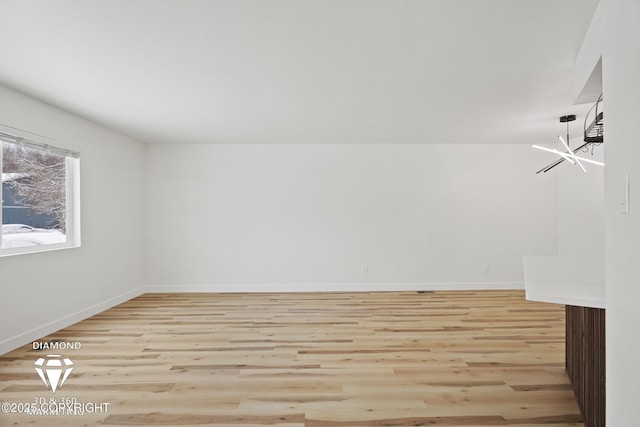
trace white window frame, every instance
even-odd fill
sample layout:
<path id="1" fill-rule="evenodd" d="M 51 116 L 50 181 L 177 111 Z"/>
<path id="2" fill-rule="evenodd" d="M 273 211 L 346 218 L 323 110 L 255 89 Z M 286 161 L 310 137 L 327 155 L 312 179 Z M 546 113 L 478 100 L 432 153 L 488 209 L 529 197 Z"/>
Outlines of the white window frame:
<path id="1" fill-rule="evenodd" d="M 66 242 L 62 243 L 12 248 L 0 248 L 0 257 L 81 247 L 80 202 L 80 155 L 78 150 L 71 146 L 52 139 L 0 124 L 0 140 L 46 150 L 65 156 L 66 160 Z M 0 145 L 0 173 L 2 162 L 2 150 Z M 0 224 L 2 224 L 2 206 L 0 202 Z M 0 233 L 0 245 L 2 241 L 2 233 Z"/>

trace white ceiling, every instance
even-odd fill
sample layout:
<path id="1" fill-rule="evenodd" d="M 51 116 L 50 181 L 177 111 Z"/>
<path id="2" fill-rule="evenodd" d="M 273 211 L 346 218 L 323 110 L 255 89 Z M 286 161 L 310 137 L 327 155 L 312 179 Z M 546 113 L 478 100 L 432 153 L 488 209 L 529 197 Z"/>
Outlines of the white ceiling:
<path id="1" fill-rule="evenodd" d="M 564 129 L 557 117 L 570 113 L 585 114 L 585 106 L 573 106 L 571 95 L 573 63 L 598 0 L 43 0 L 0 0 L 0 82 L 30 95 L 150 143 L 190 142 L 195 143 L 459 143 L 529 143 L 552 142 Z M 572 134 L 581 132 L 580 120 L 573 125 Z"/>

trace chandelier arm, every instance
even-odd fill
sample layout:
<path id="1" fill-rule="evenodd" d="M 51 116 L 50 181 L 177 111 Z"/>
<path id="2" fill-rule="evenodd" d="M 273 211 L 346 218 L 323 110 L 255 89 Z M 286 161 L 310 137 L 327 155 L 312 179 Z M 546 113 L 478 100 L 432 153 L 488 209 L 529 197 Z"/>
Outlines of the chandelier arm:
<path id="1" fill-rule="evenodd" d="M 543 168 L 537 171 L 536 174 L 543 173 L 545 173 L 552 169 L 566 160 L 562 156 L 561 158 L 549 164 Z M 589 145 L 590 141 L 581 145 L 574 150 L 572 150 L 574 153 Z"/>

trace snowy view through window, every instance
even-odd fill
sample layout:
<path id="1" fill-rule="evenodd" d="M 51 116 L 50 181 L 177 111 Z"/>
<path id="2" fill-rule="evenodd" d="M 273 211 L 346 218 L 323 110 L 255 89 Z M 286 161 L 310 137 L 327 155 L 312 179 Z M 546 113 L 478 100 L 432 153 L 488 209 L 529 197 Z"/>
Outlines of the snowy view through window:
<path id="1" fill-rule="evenodd" d="M 46 150 L 11 142 L 2 141 L 2 231 L 0 239 L 2 249 L 66 243 L 67 198 L 66 191 L 66 157 Z"/>

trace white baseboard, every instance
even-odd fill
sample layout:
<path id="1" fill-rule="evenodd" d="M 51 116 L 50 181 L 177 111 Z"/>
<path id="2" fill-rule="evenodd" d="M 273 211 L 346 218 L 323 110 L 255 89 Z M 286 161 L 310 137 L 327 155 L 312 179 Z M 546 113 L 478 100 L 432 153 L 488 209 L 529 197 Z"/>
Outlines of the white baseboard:
<path id="1" fill-rule="evenodd" d="M 136 297 L 144 293 L 146 289 L 141 287 L 134 290 L 107 300 L 58 319 L 54 320 L 43 325 L 0 342 L 0 355 L 4 354 L 17 348 L 76 323 L 117 305 Z"/>
<path id="2" fill-rule="evenodd" d="M 182 292 L 189 293 L 247 293 L 254 292 L 258 293 L 285 292 L 359 292 L 392 291 L 424 291 L 447 290 L 517 290 L 524 289 L 524 282 L 450 282 L 448 283 L 353 283 L 331 284 L 224 284 L 202 285 L 149 285 L 144 288 L 145 292 L 154 293 L 178 293 Z"/>

